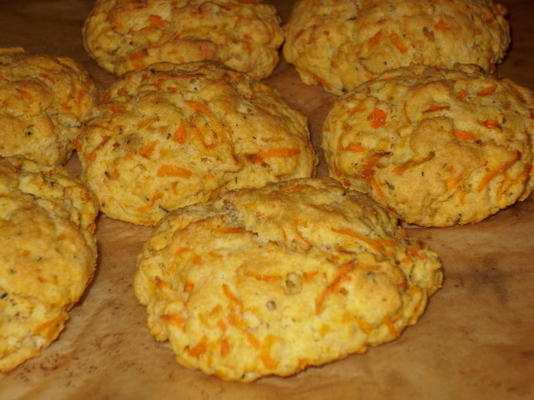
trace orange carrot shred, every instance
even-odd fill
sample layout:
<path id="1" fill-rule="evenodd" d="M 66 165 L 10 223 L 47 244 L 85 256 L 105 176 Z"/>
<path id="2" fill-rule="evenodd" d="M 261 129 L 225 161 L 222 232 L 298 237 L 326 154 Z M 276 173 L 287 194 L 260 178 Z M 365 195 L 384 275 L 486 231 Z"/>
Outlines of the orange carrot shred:
<path id="1" fill-rule="evenodd" d="M 222 227 L 217 229 L 216 228 L 215 232 L 225 234 L 232 234 L 243 233 L 246 231 L 242 228 L 234 227 Z"/>
<path id="2" fill-rule="evenodd" d="M 372 47 L 376 45 L 380 41 L 382 34 L 382 30 L 379 30 L 376 34 L 371 37 L 368 41 L 369 46 Z"/>
<path id="3" fill-rule="evenodd" d="M 157 141 L 153 141 L 149 143 L 139 152 L 139 156 L 140 155 L 146 158 L 150 158 L 151 155 L 157 143 Z"/>
<path id="4" fill-rule="evenodd" d="M 491 180 L 501 173 L 505 172 L 507 170 L 515 164 L 516 162 L 520 157 L 520 153 L 516 151 L 516 154 L 514 158 L 510 161 L 503 164 L 499 167 L 493 170 L 490 170 L 483 178 L 480 182 L 478 186 L 478 191 L 482 191 L 488 184 Z"/>
<path id="5" fill-rule="evenodd" d="M 263 343 L 260 357 L 262 361 L 266 368 L 273 370 L 278 366 L 278 361 L 272 358 L 270 354 L 271 348 L 276 339 L 276 337 L 272 335 L 267 335 Z"/>
<path id="6" fill-rule="evenodd" d="M 205 104 L 194 101 L 185 101 L 185 102 L 189 107 L 198 112 L 205 114 L 210 114 L 211 112 L 210 110 Z"/>
<path id="7" fill-rule="evenodd" d="M 343 150 L 351 152 L 364 152 L 366 149 L 366 147 L 365 147 L 359 143 L 355 142 L 350 142 L 347 146 L 343 148 Z"/>
<path id="8" fill-rule="evenodd" d="M 460 130 L 453 130 L 453 134 L 457 137 L 464 140 L 473 140 L 476 138 L 475 135 L 469 132 L 464 131 Z"/>
<path id="9" fill-rule="evenodd" d="M 253 163 L 260 163 L 267 158 L 280 157 L 291 157 L 299 154 L 301 150 L 289 148 L 273 148 L 268 150 L 267 150 L 251 155 L 250 158 Z"/>
<path id="10" fill-rule="evenodd" d="M 466 98 L 468 94 L 466 90 L 464 89 L 460 89 L 457 94 L 457 97 L 462 100 Z"/>
<path id="11" fill-rule="evenodd" d="M 149 23 L 151 26 L 155 26 L 160 27 L 165 25 L 166 23 L 166 21 L 158 15 L 150 15 L 148 18 Z"/>
<path id="12" fill-rule="evenodd" d="M 481 90 L 478 92 L 477 93 L 478 96 L 484 96 L 493 94 L 496 90 L 497 89 L 497 85 L 495 84 L 491 86 Z"/>
<path id="13" fill-rule="evenodd" d="M 490 120 L 485 120 L 480 122 L 481 125 L 489 129 L 500 129 L 501 127 L 501 125 L 495 120 L 494 120 L 488 119 Z"/>
<path id="14" fill-rule="evenodd" d="M 396 47 L 403 55 L 407 50 L 406 46 L 404 46 L 399 37 L 397 33 L 394 32 L 390 34 L 390 39 L 395 47 Z"/>
<path id="15" fill-rule="evenodd" d="M 157 176 L 162 177 L 173 177 L 190 178 L 192 174 L 193 173 L 189 170 L 174 166 L 168 165 L 164 165 L 160 166 L 157 172 Z"/>
<path id="16" fill-rule="evenodd" d="M 424 111 L 422 112 L 424 113 L 428 113 L 443 110 L 447 110 L 451 108 L 449 106 L 445 106 L 433 105 Z"/>
<path id="17" fill-rule="evenodd" d="M 226 338 L 222 338 L 220 344 L 220 353 L 222 357 L 226 357 L 229 354 L 230 350 L 230 345 L 227 339 Z"/>
<path id="18" fill-rule="evenodd" d="M 434 29 L 441 30 L 443 30 L 447 28 L 447 26 L 443 19 L 440 19 L 440 21 L 434 25 Z"/>
<path id="19" fill-rule="evenodd" d="M 179 144 L 183 144 L 185 143 L 186 135 L 186 131 L 181 121 L 180 124 L 178 128 L 175 131 L 173 135 L 173 140 Z"/>
<path id="20" fill-rule="evenodd" d="M 387 115 L 385 111 L 379 108 L 376 108 L 368 115 L 367 120 L 371 121 L 371 126 L 375 129 L 382 127 L 385 123 Z"/>
<path id="21" fill-rule="evenodd" d="M 176 314 L 165 314 L 160 317 L 165 320 L 169 323 L 176 326 L 180 327 L 184 327 L 186 320 L 186 319 Z"/>
<path id="22" fill-rule="evenodd" d="M 317 298 L 315 302 L 316 310 L 316 314 L 320 314 L 322 312 L 326 298 L 330 293 L 334 293 L 340 285 L 348 279 L 348 275 L 355 267 L 354 262 L 350 262 L 345 264 L 338 269 L 334 278 L 330 284 L 325 288 Z"/>
<path id="23" fill-rule="evenodd" d="M 237 295 L 235 295 L 227 284 L 223 284 L 222 286 L 224 294 L 228 297 L 230 301 L 240 306 L 242 305 L 242 303 L 240 299 L 235 296 Z"/>
<path id="24" fill-rule="evenodd" d="M 187 292 L 191 292 L 194 288 L 195 285 L 191 282 L 187 281 L 186 283 L 185 281 L 184 287 L 184 291 Z"/>
<path id="25" fill-rule="evenodd" d="M 188 353 L 193 357 L 198 359 L 202 354 L 206 352 L 207 348 L 207 339 L 204 335 L 201 340 L 193 347 L 188 350 Z"/>

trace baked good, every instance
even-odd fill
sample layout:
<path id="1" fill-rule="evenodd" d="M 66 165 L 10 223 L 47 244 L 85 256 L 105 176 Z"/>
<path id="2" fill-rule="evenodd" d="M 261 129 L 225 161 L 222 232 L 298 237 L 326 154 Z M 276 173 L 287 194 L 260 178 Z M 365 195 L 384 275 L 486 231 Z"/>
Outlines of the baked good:
<path id="1" fill-rule="evenodd" d="M 533 189 L 533 144 L 534 121 L 532 117 L 534 102 L 531 92 L 506 79 L 498 80 L 483 73 L 474 66 L 459 66 L 457 71 L 417 66 L 387 72 L 337 100 L 326 119 L 323 128 L 322 145 L 331 175 L 348 187 L 370 193 L 374 198 L 394 211 L 407 222 L 427 226 L 447 226 L 477 222 L 505 207 L 528 197 Z"/>
<path id="2" fill-rule="evenodd" d="M 0 371 L 5 372 L 14 368 L 29 358 L 36 356 L 60 334 L 68 317 L 68 311 L 79 299 L 92 277 L 96 258 L 96 246 L 94 234 L 94 221 L 98 211 L 96 201 L 80 182 L 70 177 L 62 167 L 46 167 L 33 162 L 14 158 L 0 158 Z"/>
<path id="3" fill-rule="evenodd" d="M 237 190 L 225 194 L 215 201 L 190 206 L 173 212 L 163 219 L 138 257 L 138 268 L 134 286 L 137 297 L 147 308 L 149 329 L 158 341 L 169 340 L 179 364 L 228 380 L 250 381 L 269 374 L 288 376 L 312 365 L 321 365 L 396 338 L 406 326 L 415 323 L 425 308 L 429 296 L 440 287 L 442 275 L 437 255 L 420 244 L 407 239 L 396 218 L 366 195 L 347 190 L 331 179 L 298 179 L 269 184 L 262 188 Z"/>
<path id="4" fill-rule="evenodd" d="M 170 210 L 206 200 L 218 192 L 244 187 L 256 187 L 272 181 L 311 176 L 316 162 L 305 117 L 290 108 L 274 90 L 242 73 L 233 71 L 218 63 L 210 62 L 184 64 L 158 63 L 145 70 L 131 72 L 122 76 L 107 92 L 95 118 L 90 121 L 84 131 L 79 150 L 84 180 L 98 197 L 102 211 L 111 217 L 141 225 L 153 225 Z"/>
<path id="5" fill-rule="evenodd" d="M 264 78 L 270 74 L 279 61 L 278 50 L 283 40 L 283 33 L 275 8 L 258 0 L 182 0 L 174 1 L 152 0 L 97 0 L 92 11 L 86 20 L 83 31 L 83 37 L 85 48 L 101 67 L 115 74 L 121 74 L 128 71 L 141 69 L 156 62 L 184 63 L 205 60 L 213 60 L 221 62 L 232 68 L 246 73 L 256 78 Z"/>
<path id="6" fill-rule="evenodd" d="M 303 82 L 307 84 L 321 84 L 325 90 L 338 95 L 351 90 L 360 84 L 387 70 L 417 64 L 447 68 L 452 68 L 456 63 L 477 64 L 487 71 L 492 71 L 495 64 L 502 60 L 510 42 L 509 25 L 505 18 L 506 11 L 504 7 L 489 0 L 301 0 L 296 4 L 291 17 L 285 28 L 286 36 L 283 52 L 286 60 L 295 66 Z"/>
<path id="7" fill-rule="evenodd" d="M 0 157 L 21 156 L 48 165 L 63 164 L 71 154 L 82 123 L 89 117 L 94 106 L 96 90 L 91 78 L 71 58 L 26 54 L 22 48 L 5 48 L 0 50 L 0 124 Z"/>

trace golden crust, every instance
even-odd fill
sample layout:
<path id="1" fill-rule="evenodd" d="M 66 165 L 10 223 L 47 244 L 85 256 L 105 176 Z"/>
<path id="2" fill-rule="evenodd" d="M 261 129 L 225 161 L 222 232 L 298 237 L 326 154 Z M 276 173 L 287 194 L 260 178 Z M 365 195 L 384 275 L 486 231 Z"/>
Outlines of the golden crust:
<path id="1" fill-rule="evenodd" d="M 365 352 L 368 347 L 395 339 L 405 327 L 415 323 L 424 310 L 429 296 L 441 286 L 442 274 L 437 256 L 421 244 L 409 241 L 397 224 L 397 219 L 364 194 L 345 190 L 334 181 L 327 179 L 300 179 L 270 184 L 258 189 L 245 189 L 227 193 L 216 201 L 195 205 L 175 211 L 163 219 L 139 256 L 134 290 L 141 303 L 147 306 L 149 328 L 157 340 L 169 340 L 180 364 L 228 380 L 251 381 L 265 375 L 291 375 L 311 365 L 319 365 L 357 353 Z"/>
<path id="2" fill-rule="evenodd" d="M 301 0 L 297 4 L 286 27 L 286 40 L 283 51 L 286 60 L 294 64 L 304 84 L 321 84 L 325 90 L 338 95 L 349 90 L 387 70 L 414 64 L 451 68 L 457 63 L 476 64 L 489 71 L 503 58 L 510 42 L 509 25 L 505 18 L 506 11 L 504 7 L 489 0 Z"/>
<path id="3" fill-rule="evenodd" d="M 279 62 L 278 50 L 283 40 L 283 33 L 275 8 L 258 0 L 181 0 L 172 2 L 159 0 L 98 0 L 93 10 L 86 20 L 83 32 L 84 43 L 87 51 L 104 69 L 117 74 L 140 69 L 157 62 L 183 63 L 206 60 L 213 60 L 221 62 L 233 69 L 244 72 L 256 78 L 263 78 L 268 76 Z"/>
<path id="4" fill-rule="evenodd" d="M 46 165 L 54 165 L 66 162 L 72 151 L 81 126 L 90 115 L 94 106 L 96 94 L 95 86 L 89 77 L 71 58 L 29 55 L 19 48 L 0 49 L 0 124 L 0 156 L 6 157 L 11 156 L 25 157 Z"/>
<path id="5" fill-rule="evenodd" d="M 97 117 L 91 120 L 81 141 L 80 154 L 84 179 L 99 199 L 102 211 L 111 217 L 138 224 L 153 225 L 170 210 L 206 200 L 218 192 L 245 187 L 257 187 L 272 181 L 311 176 L 316 162 L 305 117 L 287 106 L 275 91 L 245 75 L 228 69 L 221 64 L 201 62 L 181 65 L 166 63 L 152 65 L 147 70 L 132 72 L 125 75 L 111 87 Z"/>
<path id="6" fill-rule="evenodd" d="M 29 358 L 36 356 L 56 338 L 62 330 L 68 317 L 67 311 L 79 299 L 93 275 L 96 257 L 96 245 L 94 235 L 94 221 L 98 211 L 96 201 L 81 183 L 70 177 L 62 167 L 43 167 L 33 162 L 7 158 L 0 160 L 0 372 L 9 371 Z"/>
<path id="7" fill-rule="evenodd" d="M 347 186 L 371 194 L 374 198 L 394 211 L 407 222 L 427 226 L 447 226 L 477 222 L 505 207 L 528 197 L 534 188 L 532 135 L 534 131 L 532 115 L 534 100 L 530 92 L 508 80 L 497 80 L 483 73 L 474 66 L 462 66 L 456 71 L 416 66 L 390 71 L 364 84 L 337 101 L 324 122 L 322 144 L 331 175 Z"/>

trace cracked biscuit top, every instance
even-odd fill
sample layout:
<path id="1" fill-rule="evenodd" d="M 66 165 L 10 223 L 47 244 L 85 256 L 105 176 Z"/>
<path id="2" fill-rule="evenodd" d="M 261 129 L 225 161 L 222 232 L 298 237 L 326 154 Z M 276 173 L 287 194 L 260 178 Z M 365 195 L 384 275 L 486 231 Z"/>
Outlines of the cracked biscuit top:
<path id="1" fill-rule="evenodd" d="M 387 70 L 417 64 L 448 68 L 453 67 L 455 63 L 476 64 L 489 72 L 504 56 L 510 41 L 509 26 L 504 16 L 506 12 L 505 7 L 488 0 L 302 0 L 296 4 L 290 20 L 286 26 L 286 40 L 283 50 L 285 59 L 294 65 L 305 84 L 321 84 L 325 90 L 338 95 L 353 89 L 360 84 Z"/>
<path id="2" fill-rule="evenodd" d="M 447 70 L 416 66 L 390 71 L 364 84 L 338 100 L 327 117 L 323 128 L 322 143 L 331 176 L 342 182 L 345 186 L 369 193 L 378 201 L 392 209 L 405 221 L 425 226 L 447 226 L 477 222 L 505 207 L 528 197 L 534 188 L 533 164 L 534 100 L 530 91 L 515 84 L 509 80 L 498 80 L 481 72 L 475 66 L 463 66 L 458 70 Z"/>
<path id="3" fill-rule="evenodd" d="M 314 169 L 316 158 L 310 142 L 306 118 L 290 108 L 274 90 L 242 73 L 231 70 L 221 64 L 212 62 L 200 62 L 180 65 L 167 63 L 154 64 L 146 70 L 131 72 L 122 76 L 109 90 L 97 112 L 84 131 L 79 150 L 84 179 L 99 199 L 102 211 L 113 218 L 144 225 L 153 225 L 170 210 L 206 200 L 218 192 L 244 187 L 258 187 L 268 182 L 310 176 Z"/>
<path id="4" fill-rule="evenodd" d="M 270 74 L 279 61 L 278 50 L 283 40 L 283 33 L 275 8 L 258 0 L 120 0 L 97 0 L 93 10 L 86 20 L 83 32 L 84 44 L 90 55 L 105 69 L 116 74 L 121 74 L 128 71 L 141 69 L 156 62 L 184 63 L 205 60 L 212 60 L 221 62 L 233 69 L 244 72 L 256 78 L 264 78 Z"/>
<path id="5" fill-rule="evenodd" d="M 406 326 L 414 324 L 425 309 L 429 296 L 440 287 L 442 275 L 437 255 L 420 244 L 408 239 L 394 216 L 364 194 L 347 190 L 331 179 L 299 179 L 269 184 L 261 188 L 228 192 L 215 201 L 193 205 L 173 212 L 163 219 L 138 257 L 138 269 L 135 280 L 135 292 L 141 303 L 147 306 L 149 329 L 157 340 L 168 340 L 176 354 L 178 364 L 229 380 L 250 381 L 266 375 L 291 375 L 309 366 L 317 366 L 395 339 Z"/>
<path id="6" fill-rule="evenodd" d="M 7 157 L 16 156 L 31 159 L 45 165 L 57 165 L 66 162 L 74 148 L 74 143 L 85 120 L 90 117 L 96 99 L 96 89 L 88 75 L 71 58 L 27 54 L 20 48 L 0 49 L 0 122 L 0 156 Z"/>

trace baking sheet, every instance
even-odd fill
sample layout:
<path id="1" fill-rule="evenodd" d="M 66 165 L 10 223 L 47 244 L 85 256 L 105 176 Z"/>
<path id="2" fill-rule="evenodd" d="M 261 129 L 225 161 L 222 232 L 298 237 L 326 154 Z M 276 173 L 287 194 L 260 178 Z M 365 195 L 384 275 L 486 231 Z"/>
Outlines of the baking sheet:
<path id="1" fill-rule="evenodd" d="M 226 382 L 176 365 L 170 346 L 153 340 L 145 323 L 145 310 L 134 297 L 132 285 L 136 256 L 153 229 L 120 222 L 101 216 L 97 227 L 100 255 L 97 274 L 81 303 L 72 310 L 70 320 L 62 336 L 37 358 L 28 361 L 9 374 L 0 374 L 0 399 L 118 399 L 280 399 L 443 399 L 534 399 L 534 224 L 534 200 L 528 199 L 480 223 L 457 228 L 408 230 L 412 236 L 426 240 L 441 257 L 445 272 L 445 286 L 431 299 L 428 309 L 417 325 L 406 330 L 398 340 L 369 350 L 365 355 L 355 355 L 319 368 L 311 368 L 291 378 L 267 377 L 250 384 Z M 101 87 L 107 86 L 115 79 L 96 65 L 83 50 L 80 29 L 92 6 L 91 0 L 0 0 L 0 46 L 23 46 L 31 52 L 70 56 L 85 66 Z M 502 0 L 509 10 L 513 33 L 513 44 L 509 56 L 498 69 L 500 74 L 534 90 L 534 46 L 532 24 L 534 5 L 530 0 Z M 308 115 L 315 145 L 317 144 L 322 122 L 334 98 L 317 88 L 303 85 L 292 67 L 282 62 L 267 83 L 280 91 L 288 103 Z M 294 1 L 272 1 L 286 20 Z M 67 166 L 74 173 L 80 170 L 77 160 L 73 158 Z M 322 163 L 318 174 L 325 175 L 325 169 Z"/>

